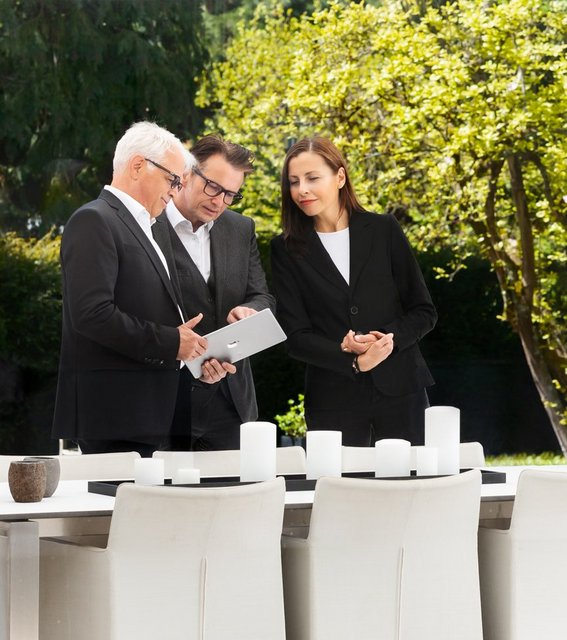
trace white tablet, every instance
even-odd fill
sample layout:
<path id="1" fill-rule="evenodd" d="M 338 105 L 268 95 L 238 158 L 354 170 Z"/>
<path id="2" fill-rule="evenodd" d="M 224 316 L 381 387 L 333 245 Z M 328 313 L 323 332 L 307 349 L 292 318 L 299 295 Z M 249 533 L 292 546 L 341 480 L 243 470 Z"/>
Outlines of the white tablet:
<path id="1" fill-rule="evenodd" d="M 270 309 L 265 309 L 257 313 L 221 328 L 204 336 L 208 341 L 207 351 L 196 359 L 184 362 L 195 378 L 199 378 L 201 374 L 201 366 L 204 361 L 214 357 L 220 362 L 227 362 L 234 363 L 286 340 L 286 335 L 272 313 Z"/>

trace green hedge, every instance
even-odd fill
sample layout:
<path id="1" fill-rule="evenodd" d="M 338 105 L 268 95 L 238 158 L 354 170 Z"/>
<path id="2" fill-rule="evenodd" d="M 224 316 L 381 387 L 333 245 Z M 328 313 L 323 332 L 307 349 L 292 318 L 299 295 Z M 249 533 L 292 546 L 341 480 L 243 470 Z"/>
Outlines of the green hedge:
<path id="1" fill-rule="evenodd" d="M 0 452 L 49 452 L 54 446 L 49 437 L 55 377 L 57 369 L 60 339 L 61 297 L 59 258 L 60 237 L 51 233 L 39 239 L 23 239 L 12 232 L 0 236 Z"/>

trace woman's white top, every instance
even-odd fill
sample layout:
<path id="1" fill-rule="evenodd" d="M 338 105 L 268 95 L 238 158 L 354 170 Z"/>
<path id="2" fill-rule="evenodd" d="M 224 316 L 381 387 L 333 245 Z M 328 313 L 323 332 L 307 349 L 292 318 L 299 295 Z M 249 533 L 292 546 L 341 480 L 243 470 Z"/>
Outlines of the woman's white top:
<path id="1" fill-rule="evenodd" d="M 348 227 L 343 230 L 335 232 L 321 233 L 323 232 L 316 232 L 326 250 L 330 256 L 333 262 L 347 283 L 349 285 L 350 269 L 350 254 L 349 229 Z"/>

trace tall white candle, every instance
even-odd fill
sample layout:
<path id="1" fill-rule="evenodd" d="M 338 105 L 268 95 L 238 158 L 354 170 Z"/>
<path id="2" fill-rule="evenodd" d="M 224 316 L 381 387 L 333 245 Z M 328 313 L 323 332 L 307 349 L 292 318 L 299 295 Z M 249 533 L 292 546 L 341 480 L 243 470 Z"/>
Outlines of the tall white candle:
<path id="1" fill-rule="evenodd" d="M 134 478 L 136 484 L 147 485 L 164 485 L 164 460 L 155 458 L 141 458 L 134 461 Z"/>
<path id="2" fill-rule="evenodd" d="M 177 468 L 174 472 L 172 476 L 172 484 L 200 484 L 200 470 L 193 468 Z"/>
<path id="3" fill-rule="evenodd" d="M 416 461 L 416 474 L 419 476 L 433 476 L 438 474 L 438 452 L 437 448 L 431 447 L 420 446 L 415 447 Z"/>
<path id="4" fill-rule="evenodd" d="M 307 431 L 306 438 L 306 470 L 308 479 L 317 479 L 323 476 L 340 477 L 342 472 L 342 432 L 331 430 Z"/>
<path id="5" fill-rule="evenodd" d="M 269 422 L 248 422 L 241 425 L 240 436 L 240 481 L 261 481 L 276 478 L 276 425 Z"/>
<path id="6" fill-rule="evenodd" d="M 401 439 L 382 439 L 375 443 L 376 462 L 375 473 L 375 477 L 402 477 L 410 475 L 411 444 L 409 441 Z"/>
<path id="7" fill-rule="evenodd" d="M 458 474 L 460 469 L 460 455 L 459 451 L 460 437 L 460 409 L 449 406 L 435 406 L 425 409 L 425 446 L 438 448 L 438 474 L 443 475 Z"/>

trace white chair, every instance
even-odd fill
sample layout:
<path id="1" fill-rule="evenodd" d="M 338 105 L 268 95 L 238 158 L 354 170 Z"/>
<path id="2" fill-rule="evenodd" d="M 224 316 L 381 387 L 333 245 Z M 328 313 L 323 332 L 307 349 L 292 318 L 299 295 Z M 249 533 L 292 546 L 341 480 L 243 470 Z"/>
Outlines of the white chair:
<path id="1" fill-rule="evenodd" d="M 460 468 L 485 467 L 486 465 L 484 450 L 483 445 L 479 442 L 468 442 L 460 443 Z"/>
<path id="2" fill-rule="evenodd" d="M 350 446 L 346 446 L 342 445 L 342 472 L 374 472 L 376 468 L 376 455 L 374 447 Z"/>
<path id="3" fill-rule="evenodd" d="M 134 478 L 134 460 L 140 458 L 140 454 L 136 452 L 120 452 L 118 453 L 92 454 L 65 454 L 48 456 L 59 459 L 61 471 L 60 480 L 105 480 Z M 0 460 L 0 482 L 7 482 L 9 467 L 12 461 L 22 460 L 26 455 L 1 455 Z"/>
<path id="4" fill-rule="evenodd" d="M 477 551 L 477 535 L 481 482 L 479 469 L 458 475 L 424 480 L 375 480 L 340 478 L 322 478 L 317 482 L 308 537 L 304 539 L 282 537 L 287 638 L 291 640 L 382 640 L 482 640 Z"/>
<path id="5" fill-rule="evenodd" d="M 61 473 L 60 480 L 102 480 L 125 479 L 134 477 L 134 470 L 135 460 L 140 459 L 140 455 L 137 451 L 95 454 L 63 454 L 56 457 L 60 460 Z"/>
<path id="6" fill-rule="evenodd" d="M 41 640 L 182 640 L 285 640 L 280 543 L 286 485 L 281 477 L 272 481 L 236 487 L 220 488 L 144 487 L 129 483 L 119 488 L 111 523 L 108 546 L 104 549 L 66 544 L 52 538 L 40 541 L 40 634 Z"/>
<path id="7" fill-rule="evenodd" d="M 16 461 L 22 460 L 26 456 L 22 455 L 0 455 L 0 482 L 8 482 L 8 475 L 9 469 L 11 462 Z"/>
<path id="8" fill-rule="evenodd" d="M 223 450 L 219 451 L 202 451 L 186 452 L 154 451 L 153 458 L 161 458 L 165 460 L 165 471 L 166 477 L 170 477 L 181 460 L 191 460 L 194 467 L 199 469 L 202 477 L 218 477 L 227 476 L 238 477 L 240 473 L 240 450 Z M 306 474 L 306 461 L 305 450 L 299 446 L 291 447 L 277 447 L 276 452 L 276 473 L 281 475 L 292 474 Z"/>
<path id="9" fill-rule="evenodd" d="M 517 640 L 552 639 L 564 637 L 567 626 L 567 607 L 565 603 L 565 578 L 567 571 L 567 473 L 537 470 L 525 470 L 520 475 L 509 529 L 479 529 L 479 551 L 482 605 L 485 640 Z"/>
<path id="10" fill-rule="evenodd" d="M 376 464 L 375 451 L 374 447 L 366 447 L 342 446 L 342 472 L 371 472 L 375 470 Z M 482 444 L 478 442 L 460 443 L 459 451 L 460 453 L 460 468 L 482 467 L 486 466 L 484 452 Z M 412 469 L 416 469 L 416 447 L 411 446 L 411 461 L 410 465 Z"/>

